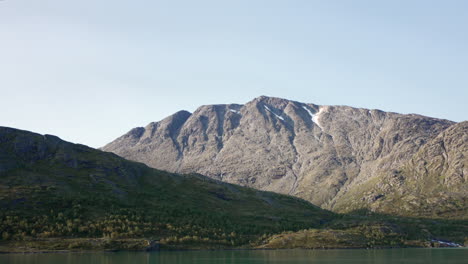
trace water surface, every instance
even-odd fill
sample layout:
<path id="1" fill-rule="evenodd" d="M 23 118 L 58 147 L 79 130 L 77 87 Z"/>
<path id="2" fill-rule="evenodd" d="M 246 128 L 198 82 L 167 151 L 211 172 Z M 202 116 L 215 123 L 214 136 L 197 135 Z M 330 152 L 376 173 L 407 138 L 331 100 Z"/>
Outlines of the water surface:
<path id="1" fill-rule="evenodd" d="M 203 264 L 207 263 L 232 264 L 289 263 L 289 264 L 318 263 L 322 264 L 349 263 L 363 264 L 370 263 L 378 264 L 383 263 L 407 263 L 442 264 L 468 263 L 468 248 L 448 248 L 446 249 L 396 249 L 374 250 L 249 250 L 227 251 L 187 251 L 155 252 L 148 253 L 144 252 L 88 253 L 20 254 L 10 254 L 0 255 L 0 263 L 17 264 L 21 263 L 48 264 L 119 264 L 127 263 L 140 264 L 160 263 L 181 264 Z"/>

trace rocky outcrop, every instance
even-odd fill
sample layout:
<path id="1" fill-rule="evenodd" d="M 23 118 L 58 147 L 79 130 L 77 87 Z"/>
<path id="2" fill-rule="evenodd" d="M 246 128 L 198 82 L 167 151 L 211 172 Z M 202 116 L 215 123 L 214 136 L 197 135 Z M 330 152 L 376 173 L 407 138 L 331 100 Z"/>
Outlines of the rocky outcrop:
<path id="1" fill-rule="evenodd" d="M 175 172 L 197 172 L 219 180 L 300 197 L 326 208 L 341 211 L 347 211 L 369 206 L 380 199 L 377 194 L 374 202 L 357 203 L 353 206 L 344 205 L 350 201 L 360 201 L 368 199 L 355 193 L 364 186 L 375 186 L 389 177 L 399 178 L 401 168 L 414 168 L 413 174 L 424 178 L 423 167 L 415 166 L 428 158 L 422 151 L 440 151 L 431 149 L 442 146 L 439 139 L 448 128 L 457 124 L 450 121 L 411 114 L 407 115 L 345 106 L 324 106 L 262 96 L 242 105 L 235 104 L 202 106 L 192 113 L 181 111 L 161 121 L 150 124 L 144 128 L 136 128 L 102 148 L 132 160 L 143 162 L 152 167 Z M 466 187 L 466 140 L 455 143 L 465 147 L 455 148 L 449 157 L 458 157 L 459 162 L 440 154 L 444 164 L 439 164 L 442 160 L 434 161 L 434 173 L 449 173 L 445 186 L 458 182 Z M 466 127 L 462 127 L 459 133 L 466 133 Z"/>

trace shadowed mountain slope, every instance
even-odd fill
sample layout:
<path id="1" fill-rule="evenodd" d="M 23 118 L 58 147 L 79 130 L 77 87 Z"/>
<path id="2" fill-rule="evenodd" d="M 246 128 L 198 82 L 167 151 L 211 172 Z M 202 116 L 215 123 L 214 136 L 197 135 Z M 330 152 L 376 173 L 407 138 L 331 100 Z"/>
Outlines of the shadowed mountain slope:
<path id="1" fill-rule="evenodd" d="M 97 237 L 122 238 L 143 237 L 174 243 L 195 243 L 199 245 L 230 246 L 243 245 L 263 234 L 318 226 L 333 219 L 334 214 L 297 198 L 234 185 L 218 181 L 199 175 L 182 175 L 165 172 L 150 168 L 143 164 L 126 160 L 114 154 L 67 142 L 54 136 L 37 134 L 10 128 L 0 127 L 0 230 L 4 240 L 23 240 L 56 237 Z M 187 234 L 191 237 L 182 240 Z"/>

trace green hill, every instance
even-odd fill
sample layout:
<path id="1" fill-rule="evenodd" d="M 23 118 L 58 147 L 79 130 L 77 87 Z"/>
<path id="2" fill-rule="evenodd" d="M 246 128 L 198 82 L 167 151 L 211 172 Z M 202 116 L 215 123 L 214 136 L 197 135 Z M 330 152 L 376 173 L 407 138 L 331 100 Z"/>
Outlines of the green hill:
<path id="1" fill-rule="evenodd" d="M 189 247 L 194 248 L 246 246 L 269 234 L 319 226 L 333 218 L 334 214 L 300 199 L 220 182 L 200 175 L 180 175 L 152 169 L 143 164 L 126 160 L 110 153 L 63 141 L 57 137 L 2 127 L 0 132 L 0 231 L 3 241 L 27 241 L 22 243 L 16 242 L 16 246 L 30 246 L 49 249 L 84 248 L 142 248 L 147 241 L 131 240 L 138 238 L 160 241 L 162 247 Z M 93 242 L 79 238 L 101 238 Z"/>

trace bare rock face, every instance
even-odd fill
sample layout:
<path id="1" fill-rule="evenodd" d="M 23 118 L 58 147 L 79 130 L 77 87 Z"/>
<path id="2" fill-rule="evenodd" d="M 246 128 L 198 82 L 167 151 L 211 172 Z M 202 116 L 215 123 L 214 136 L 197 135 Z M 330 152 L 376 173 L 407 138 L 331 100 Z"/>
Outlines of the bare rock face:
<path id="1" fill-rule="evenodd" d="M 460 125 L 450 121 L 411 114 L 407 115 L 343 106 L 322 106 L 263 96 L 242 105 L 235 104 L 202 106 L 192 113 L 181 111 L 161 121 L 150 124 L 144 128 L 136 128 L 105 146 L 103 150 L 113 152 L 128 159 L 143 162 L 152 167 L 173 172 L 196 172 L 219 180 L 299 197 L 325 208 L 343 212 L 361 208 L 371 208 L 376 201 L 363 202 L 363 194 L 355 192 L 366 186 L 375 186 L 403 168 L 411 168 L 412 177 L 427 178 L 424 162 L 431 162 L 431 174 L 442 174 L 448 179 L 437 183 L 445 186 L 458 185 L 466 186 L 466 145 L 467 125 L 454 129 L 466 137 L 448 142 L 449 127 Z M 451 149 L 441 152 L 442 145 Z"/>

